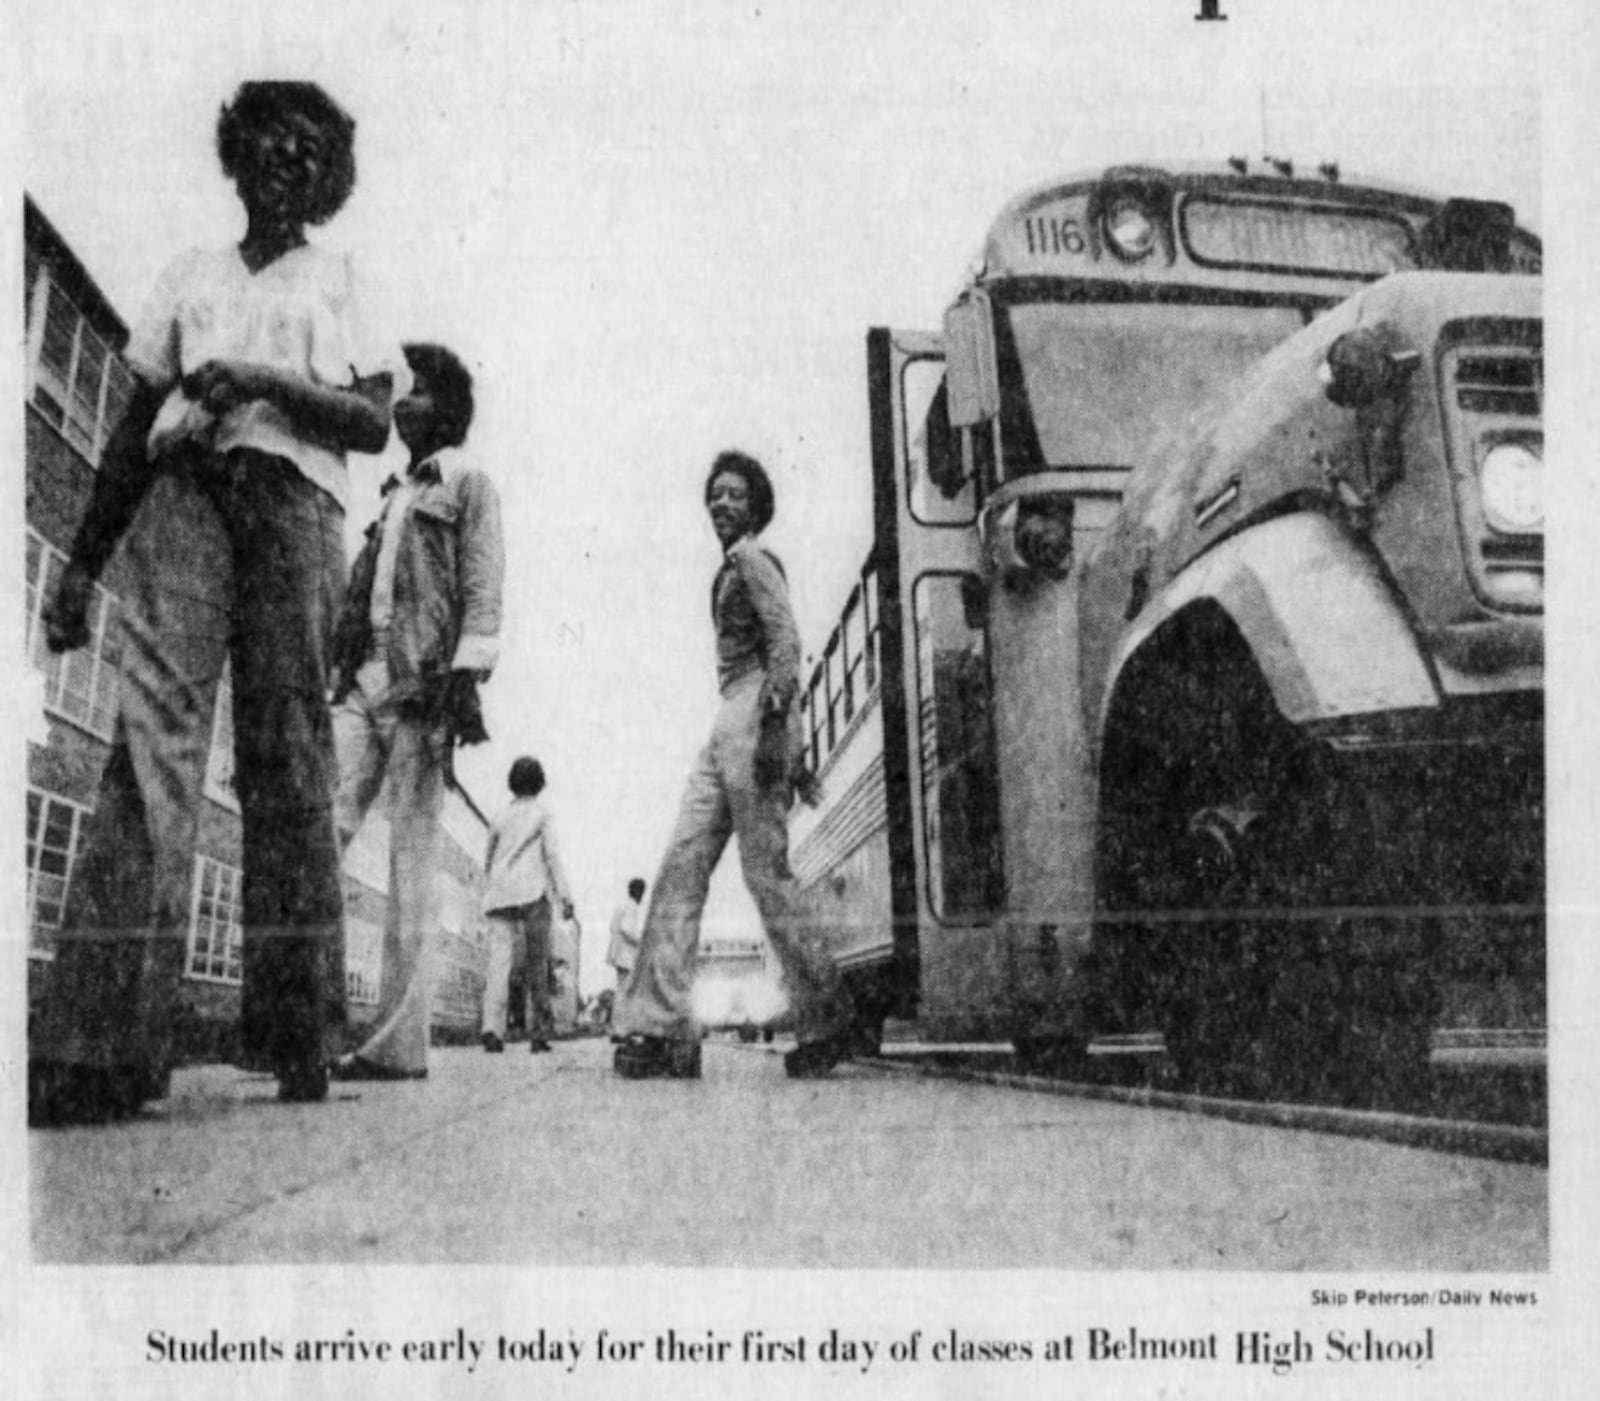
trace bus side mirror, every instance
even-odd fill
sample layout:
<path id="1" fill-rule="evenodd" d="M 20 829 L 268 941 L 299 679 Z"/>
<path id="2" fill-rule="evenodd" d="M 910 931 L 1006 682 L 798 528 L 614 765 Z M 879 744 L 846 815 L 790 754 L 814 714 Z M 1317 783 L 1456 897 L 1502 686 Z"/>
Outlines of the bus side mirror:
<path id="1" fill-rule="evenodd" d="M 971 427 L 993 419 L 998 412 L 1000 400 L 991 315 L 987 297 L 975 292 L 970 293 L 946 312 L 944 323 L 946 351 L 947 420 L 953 428 Z"/>
<path id="2" fill-rule="evenodd" d="M 1403 469 L 1402 433 L 1407 397 L 1404 391 L 1422 358 L 1418 351 L 1389 349 L 1383 334 L 1374 327 L 1358 327 L 1335 338 L 1319 371 L 1326 397 L 1335 405 L 1356 410 L 1362 480 L 1352 480 L 1348 470 L 1336 474 L 1344 483 L 1340 496 L 1359 513 L 1365 513 L 1374 497 L 1398 480 Z"/>

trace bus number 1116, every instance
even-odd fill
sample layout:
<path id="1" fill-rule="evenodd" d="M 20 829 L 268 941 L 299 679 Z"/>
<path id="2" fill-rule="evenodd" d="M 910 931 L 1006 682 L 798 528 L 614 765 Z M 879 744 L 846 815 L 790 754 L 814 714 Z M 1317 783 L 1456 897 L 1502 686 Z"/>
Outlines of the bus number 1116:
<path id="1" fill-rule="evenodd" d="M 1025 222 L 1028 253 L 1032 255 L 1059 254 L 1081 255 L 1087 246 L 1081 227 L 1075 219 L 1043 216 L 1031 216 Z"/>

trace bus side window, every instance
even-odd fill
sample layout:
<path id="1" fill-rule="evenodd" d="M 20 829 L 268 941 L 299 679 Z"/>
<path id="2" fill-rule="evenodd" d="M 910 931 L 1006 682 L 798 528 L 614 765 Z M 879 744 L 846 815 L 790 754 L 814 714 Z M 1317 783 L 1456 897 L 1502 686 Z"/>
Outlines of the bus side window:
<path id="1" fill-rule="evenodd" d="M 912 516 L 921 524 L 935 526 L 967 526 L 976 519 L 976 497 L 961 441 L 951 423 L 943 363 L 933 359 L 908 360 L 902 371 L 901 406 L 905 434 L 907 483 Z"/>
<path id="2" fill-rule="evenodd" d="M 851 723 L 863 697 L 861 674 L 862 652 L 862 626 L 860 614 L 860 591 L 853 590 L 840 624 L 843 665 L 843 719 L 847 726 Z"/>
<path id="3" fill-rule="evenodd" d="M 870 694 L 878 684 L 878 659 L 879 637 L 878 601 L 877 597 L 878 579 L 875 570 L 864 575 L 862 595 L 864 614 L 864 638 L 865 692 Z"/>
<path id="4" fill-rule="evenodd" d="M 947 382 L 942 378 L 930 404 L 925 424 L 925 438 L 928 478 L 946 500 L 954 500 L 967 484 L 968 475 L 961 444 L 949 420 Z"/>
<path id="5" fill-rule="evenodd" d="M 914 590 L 919 693 L 916 719 L 922 766 L 924 849 L 928 899 L 936 916 L 944 921 L 988 916 L 997 910 L 1003 897 L 998 781 L 990 709 L 986 634 L 968 615 L 966 575 L 925 575 L 917 579 Z"/>
<path id="6" fill-rule="evenodd" d="M 827 746 L 830 753 L 837 743 L 842 732 L 841 708 L 842 694 L 839 651 L 838 647 L 839 635 L 837 631 L 831 637 L 824 654 L 824 660 Z"/>
<path id="7" fill-rule="evenodd" d="M 810 766 L 813 773 L 818 772 L 826 755 L 821 736 L 821 719 L 819 709 L 819 689 L 821 681 L 820 667 L 813 674 L 807 689 L 803 703 L 803 714 L 806 738 L 810 759 Z"/>

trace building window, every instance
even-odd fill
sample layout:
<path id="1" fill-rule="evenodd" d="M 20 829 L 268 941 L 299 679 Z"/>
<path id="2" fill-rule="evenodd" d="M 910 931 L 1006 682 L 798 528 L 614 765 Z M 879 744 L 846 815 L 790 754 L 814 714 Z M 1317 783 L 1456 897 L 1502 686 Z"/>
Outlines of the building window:
<path id="1" fill-rule="evenodd" d="M 432 1016 L 436 1022 L 476 1028 L 481 1012 L 484 952 L 478 939 L 463 931 L 467 928 L 471 901 L 470 892 L 452 876 L 441 874 L 439 878 L 438 903 L 440 928 Z"/>
<path id="2" fill-rule="evenodd" d="M 51 958 L 54 953 L 54 934 L 62 925 L 70 882 L 77 855 L 81 824 L 86 809 L 66 800 L 30 787 L 27 791 L 26 858 L 30 957 Z"/>
<path id="3" fill-rule="evenodd" d="M 380 924 L 347 915 L 345 921 L 346 948 L 345 957 L 346 995 L 351 1003 L 375 1006 L 379 999 L 382 959 L 383 930 Z"/>
<path id="4" fill-rule="evenodd" d="M 92 463 L 98 462 L 110 432 L 122 414 L 133 392 L 133 376 L 106 340 L 97 333 L 62 289 L 44 268 L 36 274 L 30 314 L 37 305 L 42 313 L 29 316 L 39 321 L 37 352 L 33 360 L 29 402 L 66 440 Z"/>
<path id="5" fill-rule="evenodd" d="M 391 825 L 376 804 L 344 851 L 343 868 L 346 876 L 381 896 L 389 892 L 390 861 L 389 857 Z"/>
<path id="6" fill-rule="evenodd" d="M 236 813 L 241 811 L 235 783 L 235 761 L 231 664 L 225 664 L 218 686 L 212 734 L 204 786 L 205 796 Z"/>
<path id="7" fill-rule="evenodd" d="M 186 971 L 188 976 L 238 985 L 242 982 L 241 870 L 204 855 L 197 855 Z"/>
<path id="8" fill-rule="evenodd" d="M 115 597 L 97 584 L 89 612 L 91 639 L 86 647 L 62 654 L 52 654 L 46 647 L 39 616 L 45 604 L 53 595 L 67 558 L 30 528 L 26 541 L 26 644 L 35 667 L 44 675 L 44 708 L 106 740 L 111 740 L 116 712 L 121 639 L 115 624 Z"/>

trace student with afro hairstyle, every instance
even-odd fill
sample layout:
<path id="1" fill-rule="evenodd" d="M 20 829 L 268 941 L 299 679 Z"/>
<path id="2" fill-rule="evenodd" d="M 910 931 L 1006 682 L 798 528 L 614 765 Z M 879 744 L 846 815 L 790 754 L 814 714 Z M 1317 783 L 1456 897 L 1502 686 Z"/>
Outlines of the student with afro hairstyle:
<path id="1" fill-rule="evenodd" d="M 705 504 L 725 557 L 711 589 L 721 706 L 684 794 L 676 826 L 657 876 L 636 962 L 618 998 L 613 1026 L 622 1043 L 615 1053 L 614 1069 L 626 1078 L 696 1078 L 700 1071 L 699 1037 L 690 1002 L 701 921 L 711 876 L 731 837 L 737 837 L 743 875 L 783 972 L 797 1020 L 798 1045 L 784 1062 L 790 1077 L 824 1076 L 850 1052 L 853 1010 L 827 950 L 817 946 L 805 927 L 788 862 L 787 814 L 803 776 L 797 700 L 800 646 L 782 565 L 757 538 L 775 515 L 773 487 L 759 461 L 733 450 L 717 456 L 705 484 Z"/>
<path id="2" fill-rule="evenodd" d="M 333 735 L 326 703 L 330 630 L 346 572 L 342 538 L 347 451 L 378 453 L 386 443 L 397 352 L 376 333 L 352 259 L 311 245 L 304 232 L 340 209 L 355 185 L 354 121 L 314 83 L 245 82 L 219 114 L 216 149 L 247 216 L 239 243 L 184 253 L 164 270 L 125 350 L 134 392 L 104 451 L 66 568 L 43 616 L 47 645 L 59 652 L 86 645 L 94 583 L 146 497 L 164 497 L 163 551 L 130 552 L 134 602 L 122 665 L 122 713 L 74 909 L 69 912 L 30 1050 L 30 1116 L 37 1122 L 106 1121 L 165 1093 L 210 702 L 225 661 L 232 664 L 236 786 L 243 819 L 243 1055 L 274 1070 L 282 1100 L 306 1102 L 327 1096 L 327 1059 L 344 1030 L 341 876 L 332 818 Z M 187 524 L 195 547 L 170 538 Z"/>
<path id="3" fill-rule="evenodd" d="M 336 1079 L 422 1078 L 427 1071 L 431 1000 L 429 939 L 436 932 L 441 812 L 454 743 L 486 740 L 475 688 L 496 665 L 501 618 L 504 556 L 499 500 L 494 484 L 462 451 L 474 410 L 471 375 L 456 355 L 442 346 L 414 342 L 403 347 L 413 381 L 394 409 L 396 430 L 410 452 L 405 477 L 385 484 L 382 509 L 355 564 L 336 630 L 333 722 L 340 773 L 335 815 L 341 845 L 350 844 L 380 791 L 386 792 L 390 825 L 390 878 L 377 1015 L 365 1042 L 333 1067 Z"/>

